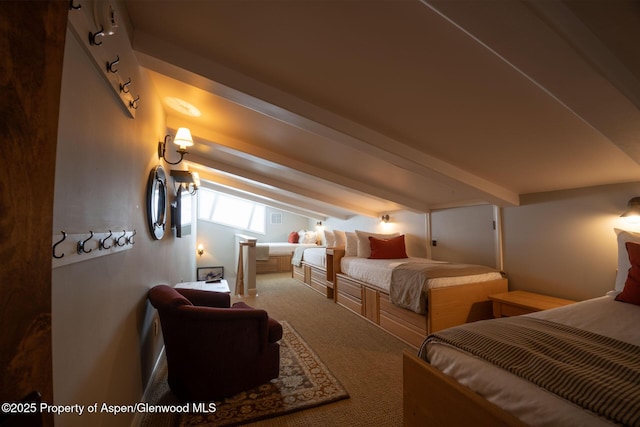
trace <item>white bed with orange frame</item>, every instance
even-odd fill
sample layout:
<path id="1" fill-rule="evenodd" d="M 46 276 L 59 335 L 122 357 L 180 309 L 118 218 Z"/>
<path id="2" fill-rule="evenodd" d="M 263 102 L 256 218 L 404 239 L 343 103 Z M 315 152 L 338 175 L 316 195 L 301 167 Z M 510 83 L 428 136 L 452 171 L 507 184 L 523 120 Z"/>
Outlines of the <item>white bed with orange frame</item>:
<path id="1" fill-rule="evenodd" d="M 443 331 L 439 335 L 449 336 L 464 335 L 466 343 L 474 342 L 487 346 L 487 341 L 478 339 L 471 329 L 479 331 L 494 330 L 489 335 L 506 334 L 510 327 L 525 338 L 512 348 L 526 363 L 494 365 L 495 361 L 462 345 L 463 349 L 438 336 L 430 336 L 421 347 L 420 356 L 407 351 L 403 356 L 403 397 L 404 426 L 440 426 L 459 425 L 492 426 L 498 425 L 511 426 L 529 425 L 538 426 L 604 426 L 626 424 L 640 424 L 640 382 L 636 376 L 640 374 L 640 297 L 640 235 L 617 230 L 619 256 L 618 273 L 614 289 L 605 296 L 550 310 L 519 316 L 523 322 L 548 322 L 554 328 L 570 328 L 572 334 L 563 339 L 541 341 L 537 331 L 531 334 L 527 328 L 505 324 L 510 319 L 497 319 Z M 578 388 L 568 374 L 562 370 L 554 371 L 554 377 L 562 379 L 563 390 L 567 389 L 576 395 L 564 395 L 546 381 L 545 377 L 551 370 L 530 370 L 528 376 L 521 373 L 522 368 L 540 367 L 536 354 L 541 352 L 547 360 L 543 363 L 552 363 L 573 368 L 578 367 L 588 375 Z M 604 345 L 605 355 L 598 354 L 596 345 L 584 345 L 575 337 L 583 335 L 594 337 Z M 568 358 L 577 352 L 584 358 L 577 364 Z M 620 374 L 626 383 L 623 388 L 614 384 Z M 630 262 L 626 251 L 629 244 L 633 246 L 628 253 L 636 260 Z M 598 373 L 605 367 L 612 367 L 606 374 Z M 611 351 L 615 347 L 625 348 L 625 352 Z M 534 344 L 529 351 L 530 342 Z"/>
<path id="2" fill-rule="evenodd" d="M 419 347 L 429 332 L 464 323 L 492 317 L 492 304 L 487 296 L 508 291 L 508 282 L 499 272 L 479 279 L 471 276 L 439 279 L 443 284 L 434 286 L 426 283 L 421 285 L 426 291 L 420 293 L 420 298 L 424 298 L 425 313 L 419 313 L 393 303 L 390 297 L 390 279 L 394 265 L 411 264 L 418 262 L 434 262 L 427 259 L 368 259 L 372 252 L 361 251 L 362 247 L 369 242 L 368 237 L 400 237 L 400 235 L 384 235 L 357 231 L 346 236 L 347 243 L 344 249 L 327 250 L 327 265 L 333 267 L 334 299 L 339 304 L 369 320 L 412 346 Z M 354 263 L 365 269 L 360 275 L 354 276 L 351 267 Z"/>

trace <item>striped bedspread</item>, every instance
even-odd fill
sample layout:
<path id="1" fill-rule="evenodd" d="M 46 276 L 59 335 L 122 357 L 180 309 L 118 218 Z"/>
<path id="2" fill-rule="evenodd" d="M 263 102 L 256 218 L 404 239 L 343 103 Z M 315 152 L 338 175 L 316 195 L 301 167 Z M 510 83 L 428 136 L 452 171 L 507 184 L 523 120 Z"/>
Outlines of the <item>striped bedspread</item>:
<path id="1" fill-rule="evenodd" d="M 586 409 L 617 423 L 630 426 L 640 426 L 640 347 L 604 336 L 550 321 L 527 317 L 519 316 L 478 322 L 440 331 L 429 336 L 420 350 L 420 356 L 426 360 L 425 345 L 429 342 L 441 342 L 455 347 L 494 364 Z"/>

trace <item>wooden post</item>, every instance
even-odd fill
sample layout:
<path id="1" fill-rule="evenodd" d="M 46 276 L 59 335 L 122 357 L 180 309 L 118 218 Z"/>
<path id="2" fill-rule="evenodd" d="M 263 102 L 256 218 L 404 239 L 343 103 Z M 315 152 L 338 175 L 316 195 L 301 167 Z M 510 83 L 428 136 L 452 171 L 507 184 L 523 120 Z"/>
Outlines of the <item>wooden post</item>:
<path id="1" fill-rule="evenodd" d="M 235 295 L 239 295 L 244 296 L 244 267 L 243 254 L 244 250 L 243 248 L 247 243 L 243 242 L 239 242 L 239 252 L 237 274 L 235 290 Z"/>

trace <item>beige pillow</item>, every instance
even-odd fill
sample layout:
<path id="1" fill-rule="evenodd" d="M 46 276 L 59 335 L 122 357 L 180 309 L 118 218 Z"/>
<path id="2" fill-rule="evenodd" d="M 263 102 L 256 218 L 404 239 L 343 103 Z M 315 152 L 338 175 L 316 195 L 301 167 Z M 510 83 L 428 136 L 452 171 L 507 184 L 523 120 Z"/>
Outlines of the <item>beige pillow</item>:
<path id="1" fill-rule="evenodd" d="M 358 256 L 358 240 L 357 236 L 355 232 L 345 232 L 346 237 L 345 252 L 345 256 L 349 256 L 354 257 Z"/>
<path id="2" fill-rule="evenodd" d="M 335 247 L 345 248 L 346 244 L 346 235 L 344 231 L 338 230 L 333 230 L 335 240 L 334 244 L 334 248 Z"/>
<path id="3" fill-rule="evenodd" d="M 335 239 L 334 234 L 332 231 L 328 230 L 324 230 L 324 244 L 328 247 L 334 247 L 335 245 Z"/>
<path id="4" fill-rule="evenodd" d="M 371 248 L 369 238 L 370 236 L 379 239 L 387 239 L 400 236 L 400 233 L 384 234 L 375 233 L 367 232 L 356 230 L 357 242 L 357 257 L 368 258 L 371 256 Z"/>

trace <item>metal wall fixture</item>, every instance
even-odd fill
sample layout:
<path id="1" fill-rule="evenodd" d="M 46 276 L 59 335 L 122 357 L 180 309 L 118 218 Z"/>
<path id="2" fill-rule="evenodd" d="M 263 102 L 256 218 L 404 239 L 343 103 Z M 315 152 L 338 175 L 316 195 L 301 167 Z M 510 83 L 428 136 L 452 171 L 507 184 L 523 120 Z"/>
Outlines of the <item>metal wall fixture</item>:
<path id="1" fill-rule="evenodd" d="M 131 118 L 135 118 L 135 114 L 140 104 L 140 96 L 132 96 L 131 89 L 132 80 L 129 76 L 127 81 L 121 78 L 121 74 L 134 73 L 137 67 L 133 53 L 123 48 L 122 40 L 127 38 L 125 30 L 119 31 L 119 14 L 116 1 L 87 1 L 86 4 L 94 7 L 83 8 L 80 0 L 69 0 L 69 26 L 76 38 L 81 42 L 100 71 L 102 76 L 117 96 L 124 110 Z"/>
<path id="2" fill-rule="evenodd" d="M 186 148 L 194 145 L 190 130 L 187 128 L 182 127 L 177 130 L 175 137 L 173 139 L 173 143 L 180 147 L 175 151 L 180 155 L 180 159 L 178 161 L 174 162 L 169 161 L 166 157 L 166 146 L 168 142 L 172 139 L 171 135 L 167 134 L 164 138 L 164 140 L 158 143 L 158 155 L 159 159 L 164 159 L 166 163 L 172 165 L 176 165 L 180 163 L 188 152 Z"/>
<path id="3" fill-rule="evenodd" d="M 171 170 L 170 175 L 174 180 L 174 184 L 177 184 L 177 187 L 174 187 L 177 196 L 181 194 L 182 191 L 187 191 L 190 195 L 195 195 L 200 185 L 199 173 L 186 170 Z"/>
<path id="4" fill-rule="evenodd" d="M 628 201 L 626 210 L 619 216 L 625 219 L 628 223 L 635 224 L 640 223 L 640 197 L 633 197 Z"/>
<path id="5" fill-rule="evenodd" d="M 95 232 L 92 230 L 87 233 L 75 234 L 69 234 L 62 229 L 61 235 L 54 235 L 52 239 L 52 263 L 54 268 L 60 266 L 82 261 L 101 256 L 107 255 L 132 248 L 135 243 L 134 237 L 137 233 L 137 230 L 127 231 L 122 228 L 122 232 L 115 235 L 110 229 L 108 232 Z"/>

